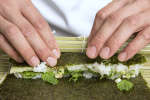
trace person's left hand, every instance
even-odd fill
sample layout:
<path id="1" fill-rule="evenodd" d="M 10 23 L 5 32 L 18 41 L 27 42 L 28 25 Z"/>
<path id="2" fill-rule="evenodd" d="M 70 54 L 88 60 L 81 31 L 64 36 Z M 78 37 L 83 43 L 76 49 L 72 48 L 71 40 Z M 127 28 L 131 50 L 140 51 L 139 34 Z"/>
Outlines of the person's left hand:
<path id="1" fill-rule="evenodd" d="M 107 59 L 114 55 L 117 51 L 123 44 L 126 40 L 127 41 L 132 34 L 140 30 L 140 31 L 133 41 L 132 40 L 124 50 L 119 54 L 118 59 L 121 61 L 125 61 L 129 59 L 134 56 L 137 52 L 150 42 L 150 0 L 115 0 L 109 4 L 98 12 L 96 16 L 95 20 L 91 33 L 89 37 L 88 44 L 87 52 L 86 53 L 89 58 L 96 58 L 99 54 L 102 58 Z"/>

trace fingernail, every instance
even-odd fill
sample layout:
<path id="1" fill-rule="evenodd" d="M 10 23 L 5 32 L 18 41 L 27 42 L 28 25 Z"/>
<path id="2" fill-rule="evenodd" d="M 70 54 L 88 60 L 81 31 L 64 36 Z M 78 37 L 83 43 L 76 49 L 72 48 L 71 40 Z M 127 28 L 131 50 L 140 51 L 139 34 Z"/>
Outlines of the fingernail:
<path id="1" fill-rule="evenodd" d="M 31 58 L 31 62 L 33 66 L 37 66 L 40 62 L 38 58 L 35 56 L 34 56 Z"/>
<path id="2" fill-rule="evenodd" d="M 57 60 L 56 59 L 52 57 L 48 57 L 47 61 L 49 65 L 53 67 L 54 66 L 57 64 Z"/>
<path id="3" fill-rule="evenodd" d="M 58 58 L 60 57 L 60 53 L 55 49 L 52 51 L 54 55 Z"/>
<path id="4" fill-rule="evenodd" d="M 102 49 L 100 55 L 102 58 L 107 59 L 109 55 L 110 51 L 110 48 L 108 47 L 106 47 Z"/>
<path id="5" fill-rule="evenodd" d="M 91 58 L 95 58 L 96 56 L 96 47 L 94 46 L 90 47 L 88 47 L 87 52 L 86 51 L 87 56 Z"/>
<path id="6" fill-rule="evenodd" d="M 127 57 L 127 53 L 125 52 L 124 52 L 120 54 L 118 58 L 119 58 L 120 61 L 125 61 Z"/>

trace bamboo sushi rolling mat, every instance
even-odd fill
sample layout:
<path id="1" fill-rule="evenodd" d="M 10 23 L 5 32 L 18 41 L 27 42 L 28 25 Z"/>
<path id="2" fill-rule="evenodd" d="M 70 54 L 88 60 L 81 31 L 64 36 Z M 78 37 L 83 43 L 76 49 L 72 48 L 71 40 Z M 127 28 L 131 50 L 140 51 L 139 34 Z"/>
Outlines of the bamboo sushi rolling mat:
<path id="1" fill-rule="evenodd" d="M 9 72 L 10 67 L 9 58 L 7 55 L 0 50 L 0 71 L 1 69 L 0 74 L 0 86 L 6 78 Z M 5 72 L 5 70 L 8 70 L 8 72 Z"/>

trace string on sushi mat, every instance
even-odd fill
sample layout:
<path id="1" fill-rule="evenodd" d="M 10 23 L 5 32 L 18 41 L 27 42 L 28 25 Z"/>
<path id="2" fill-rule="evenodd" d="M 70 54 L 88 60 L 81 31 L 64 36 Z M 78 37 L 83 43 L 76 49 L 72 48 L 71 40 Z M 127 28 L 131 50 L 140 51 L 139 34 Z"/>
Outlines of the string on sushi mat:
<path id="1" fill-rule="evenodd" d="M 85 48 L 84 47 L 85 41 L 86 43 L 86 37 L 84 32 L 83 37 L 83 38 L 81 46 L 81 53 L 83 53 Z M 82 38 L 81 36 L 80 38 Z"/>

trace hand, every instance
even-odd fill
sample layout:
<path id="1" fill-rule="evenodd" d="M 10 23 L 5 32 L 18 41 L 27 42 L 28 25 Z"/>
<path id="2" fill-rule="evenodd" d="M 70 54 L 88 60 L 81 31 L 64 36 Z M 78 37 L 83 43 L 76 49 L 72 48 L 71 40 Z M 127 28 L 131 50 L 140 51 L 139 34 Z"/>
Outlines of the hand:
<path id="1" fill-rule="evenodd" d="M 133 41 L 132 40 L 124 50 L 119 54 L 118 59 L 121 61 L 125 61 L 129 59 L 134 56 L 137 52 L 150 42 L 150 0 L 115 0 L 109 4 L 98 12 L 96 16 L 95 20 L 91 33 L 89 37 L 88 44 L 87 52 L 86 52 L 88 57 L 93 58 L 97 57 L 99 54 L 102 58 L 107 59 L 114 55 L 117 51 L 123 44 L 126 40 L 127 41 L 132 34 L 140 30 L 140 31 Z"/>
<path id="2" fill-rule="evenodd" d="M 48 23 L 46 22 L 37 10 L 33 5 L 31 1 L 32 0 L 0 0 L 0 48 L 7 53 L 10 57 L 14 59 L 18 62 L 23 62 L 24 59 L 29 65 L 34 66 L 35 66 L 40 63 L 40 60 L 47 62 L 50 66 L 52 66 L 56 65 L 57 61 L 57 57 L 58 59 L 60 56 L 60 52 L 50 28 L 49 27 Z"/>

